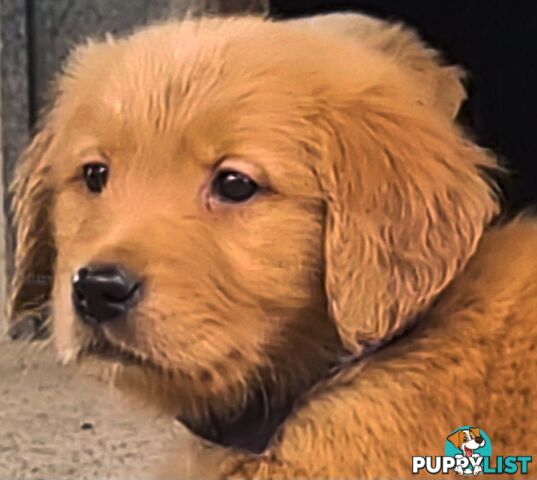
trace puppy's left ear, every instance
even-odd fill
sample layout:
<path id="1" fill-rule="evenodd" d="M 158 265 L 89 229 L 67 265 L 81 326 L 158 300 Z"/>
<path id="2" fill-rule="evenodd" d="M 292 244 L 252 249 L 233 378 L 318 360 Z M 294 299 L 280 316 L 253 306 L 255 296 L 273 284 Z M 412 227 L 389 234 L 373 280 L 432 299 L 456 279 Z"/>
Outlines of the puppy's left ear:
<path id="1" fill-rule="evenodd" d="M 464 434 L 460 429 L 447 437 L 447 440 L 451 442 L 456 448 L 460 448 L 463 442 L 462 438 Z"/>
<path id="2" fill-rule="evenodd" d="M 8 318 L 11 335 L 16 337 L 20 322 L 32 321 L 34 327 L 38 327 L 46 312 L 43 311 L 49 299 L 52 286 L 52 280 L 55 251 L 49 219 L 52 196 L 52 190 L 49 184 L 50 170 L 48 159 L 48 152 L 54 137 L 50 127 L 45 125 L 20 158 L 12 185 L 13 199 L 13 211 L 16 230 L 16 241 L 15 264 L 8 305 Z M 26 331 L 28 325 L 21 327 Z"/>
<path id="3" fill-rule="evenodd" d="M 348 100 L 340 109 L 334 108 L 327 113 L 321 135 L 328 146 L 318 167 L 319 179 L 327 206 L 325 233 L 325 286 L 330 314 L 346 347 L 357 354 L 383 343 L 400 331 L 442 291 L 464 266 L 475 251 L 485 227 L 497 212 L 498 206 L 493 189 L 482 173 L 482 168 L 495 168 L 496 162 L 486 152 L 467 140 L 453 123 L 435 111 L 408 108 L 408 104 L 398 105 L 399 98 L 387 98 L 382 94 L 362 92 L 358 101 Z"/>

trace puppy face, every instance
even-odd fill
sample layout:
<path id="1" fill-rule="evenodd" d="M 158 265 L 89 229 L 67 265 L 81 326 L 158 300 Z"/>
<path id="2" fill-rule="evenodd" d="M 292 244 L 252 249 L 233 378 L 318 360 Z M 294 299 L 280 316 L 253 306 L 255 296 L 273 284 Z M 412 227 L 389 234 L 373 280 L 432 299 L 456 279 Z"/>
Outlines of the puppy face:
<path id="1" fill-rule="evenodd" d="M 279 377 L 278 383 L 304 384 L 334 354 L 337 345 L 335 330 L 328 320 L 322 277 L 323 205 L 319 184 L 300 143 L 309 142 L 296 115 L 301 99 L 293 99 L 294 79 L 256 73 L 268 59 L 255 61 L 252 72 L 233 67 L 239 53 L 238 43 L 220 44 L 215 25 L 209 24 L 196 36 L 193 26 L 170 26 L 147 32 L 124 43 L 92 46 L 76 54 L 59 86 L 61 93 L 48 125 L 56 125 L 57 132 L 49 152 L 51 173 L 48 180 L 55 194 L 50 219 L 57 253 L 53 299 L 55 337 L 62 358 L 75 357 L 105 341 L 174 378 L 170 381 L 156 381 L 172 390 L 156 397 L 173 400 L 172 411 L 177 414 L 187 408 L 178 392 L 192 392 L 221 401 L 222 396 L 244 397 L 243 385 L 253 386 L 259 378 Z M 82 323 L 73 306 L 73 278 L 80 269 L 115 265 L 137 278 L 140 288 L 138 303 L 123 319 L 104 322 L 95 330 Z M 238 200 L 227 198 L 224 184 L 229 174 L 245 178 L 253 192 Z M 91 169 L 106 168 L 106 183 L 97 191 L 92 190 Z M 175 43 L 178 48 L 163 55 L 161 43 Z M 236 48 L 236 55 L 222 59 L 224 48 Z M 196 399 L 191 409 L 204 403 Z M 299 362 L 289 360 L 297 354 Z"/>
<path id="2" fill-rule="evenodd" d="M 463 430 L 459 430 L 448 437 L 448 439 L 452 444 L 463 452 L 467 456 L 471 456 L 474 450 L 484 446 L 486 442 L 481 435 L 479 428 L 472 427 L 472 428 Z"/>
<path id="3" fill-rule="evenodd" d="M 123 365 L 115 382 L 143 393 L 174 414 L 198 418 L 214 408 L 239 409 L 252 390 L 267 391 L 272 403 L 280 403 L 324 375 L 344 346 L 358 355 L 366 345 L 383 342 L 400 329 L 441 290 L 467 261 L 496 205 L 478 168 L 494 164 L 484 153 L 466 141 L 442 110 L 422 98 L 414 75 L 379 48 L 324 31 L 318 35 L 294 23 L 278 24 L 247 18 L 238 20 L 203 20 L 152 27 L 123 40 L 88 45 L 75 51 L 58 83 L 57 99 L 21 164 L 15 184 L 15 212 L 18 223 L 17 269 L 11 304 L 12 315 L 51 298 L 56 344 L 63 359 L 109 355 Z M 81 300 L 72 282 L 89 270 L 110 271 L 111 267 L 133 279 L 128 294 L 137 297 L 123 314 L 103 322 L 90 321 L 73 306 Z M 53 290 L 37 289 L 26 279 L 35 272 L 54 276 Z M 107 292 L 109 301 L 124 300 L 123 295 Z"/>

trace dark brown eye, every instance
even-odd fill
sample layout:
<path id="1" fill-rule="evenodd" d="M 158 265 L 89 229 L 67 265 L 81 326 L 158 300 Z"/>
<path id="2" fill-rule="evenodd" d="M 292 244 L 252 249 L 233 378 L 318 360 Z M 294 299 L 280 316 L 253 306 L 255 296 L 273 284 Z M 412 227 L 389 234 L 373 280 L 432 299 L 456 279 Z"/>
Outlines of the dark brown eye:
<path id="1" fill-rule="evenodd" d="M 93 193 L 101 193 L 106 185 L 108 178 L 108 166 L 103 163 L 96 162 L 94 163 L 88 163 L 83 166 L 83 170 L 84 180 L 89 191 Z"/>
<path id="2" fill-rule="evenodd" d="M 259 189 L 259 187 L 257 183 L 249 177 L 239 172 L 231 170 L 223 170 L 217 174 L 212 183 L 212 191 L 213 195 L 217 196 L 219 200 L 226 202 L 237 203 L 246 201 L 256 194 Z"/>

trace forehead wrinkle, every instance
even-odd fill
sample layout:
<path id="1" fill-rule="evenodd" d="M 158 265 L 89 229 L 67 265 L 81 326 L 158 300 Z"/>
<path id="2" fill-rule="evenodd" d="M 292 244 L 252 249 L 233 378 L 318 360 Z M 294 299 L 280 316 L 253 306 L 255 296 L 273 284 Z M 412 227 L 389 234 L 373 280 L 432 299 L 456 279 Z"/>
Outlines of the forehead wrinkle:
<path id="1" fill-rule="evenodd" d="M 209 97 L 216 97 L 221 88 L 242 87 L 242 92 L 237 92 L 237 101 L 247 96 L 253 91 L 261 92 L 270 79 L 272 90 L 280 89 L 296 96 L 305 86 L 299 82 L 304 65 L 293 65 L 294 56 L 288 62 L 282 52 L 270 52 L 276 45 L 264 38 L 259 38 L 267 45 L 260 45 L 260 52 L 246 45 L 256 39 L 255 32 L 249 32 L 246 24 L 237 26 L 243 30 L 232 35 L 214 35 L 214 25 L 223 30 L 232 22 L 214 23 L 206 20 L 188 28 L 189 22 L 176 23 L 142 32 L 110 44 L 87 47 L 85 53 L 77 56 L 78 61 L 69 69 L 71 76 L 92 84 L 87 92 L 96 92 L 113 111 L 126 110 L 131 114 L 138 113 L 159 120 L 162 113 L 174 111 L 187 118 L 190 112 L 196 109 L 197 103 Z M 284 67 L 286 75 L 277 74 Z"/>
<path id="2" fill-rule="evenodd" d="M 258 23 L 248 25 L 230 21 L 215 23 L 210 21 L 173 23 L 164 27 L 160 26 L 113 43 L 91 47 L 72 70 L 72 76 L 87 87 L 82 90 L 77 83 L 72 90 L 80 97 L 80 90 L 89 94 L 83 96 L 87 107 L 93 109 L 106 136 L 112 127 L 138 144 L 156 144 L 168 135 L 172 135 L 177 146 L 182 148 L 211 141 L 230 148 L 237 144 L 249 142 L 254 134 L 257 141 L 271 142 L 283 153 L 293 142 L 312 143 L 312 139 L 298 138 L 298 135 L 314 136 L 312 129 L 305 129 L 303 123 L 313 115 L 312 111 L 322 98 L 313 99 L 315 93 L 320 93 L 319 72 L 326 72 L 325 68 L 318 68 L 319 57 L 300 59 L 293 53 L 294 48 L 281 52 L 281 43 L 267 33 L 278 33 L 280 27 Z M 218 30 L 227 30 L 227 34 L 215 35 Z M 253 40 L 260 45 L 252 49 Z"/>
<path id="3" fill-rule="evenodd" d="M 89 106 L 121 121 L 133 121 L 155 131 L 172 129 L 174 116 L 188 120 L 199 101 L 210 94 L 210 90 L 216 88 L 226 55 L 220 54 L 218 45 L 209 48 L 197 39 L 181 38 L 179 25 L 167 33 L 174 33 L 171 42 L 175 44 L 166 49 L 159 44 L 171 39 L 159 32 L 162 42 L 158 43 L 147 41 L 144 35 L 101 44 L 89 44 L 80 48 L 80 52 L 73 54 L 58 85 L 64 103 L 77 107 Z"/>
<path id="4" fill-rule="evenodd" d="M 220 88 L 226 89 L 225 81 L 222 77 L 224 59 L 223 55 L 206 58 L 202 55 L 192 56 L 188 58 L 183 58 L 181 62 L 171 63 L 169 59 L 155 59 L 148 67 L 147 77 L 140 81 L 138 90 L 142 98 L 147 98 L 145 105 L 141 105 L 140 109 L 152 122 L 156 130 L 171 130 L 177 122 L 188 123 L 198 111 L 203 109 L 202 105 L 205 98 L 214 98 Z"/>
<path id="5" fill-rule="evenodd" d="M 207 68 L 205 72 L 206 76 L 202 79 L 195 67 L 191 65 L 179 72 L 173 70 L 164 59 L 150 61 L 135 72 L 123 72 L 112 81 L 97 98 L 97 103 L 102 105 L 108 114 L 124 122 L 137 125 L 142 125 L 153 133 L 169 131 L 176 127 L 178 122 L 187 123 L 198 109 L 203 98 L 211 94 L 210 89 L 217 83 L 215 78 L 217 74 L 210 76 Z"/>
<path id="6" fill-rule="evenodd" d="M 272 91 L 277 87 L 290 98 L 323 93 L 329 83 L 320 79 L 334 71 L 340 81 L 352 78 L 354 83 L 367 71 L 368 84 L 373 76 L 370 61 L 367 68 L 349 72 L 348 55 L 353 53 L 357 55 L 364 52 L 345 52 L 345 48 L 330 48 L 326 46 L 327 39 L 318 40 L 301 32 L 292 32 L 284 26 L 251 18 L 240 19 L 187 21 L 158 25 L 117 41 L 87 46 L 72 57 L 65 76 L 77 79 L 74 92 L 84 91 L 99 102 L 95 92 L 101 91 L 112 112 L 126 111 L 128 115 L 138 117 L 137 121 L 146 121 L 145 127 L 159 130 L 171 128 L 174 113 L 186 120 L 199 110 L 198 104 L 218 96 L 220 87 L 228 89 L 239 84 L 248 88 L 268 86 L 269 80 Z M 88 88 L 80 88 L 79 82 L 84 82 Z M 303 47 L 297 50 L 297 41 Z M 283 51 L 281 45 L 290 45 Z M 276 80 L 285 81 L 277 86 Z M 327 49 L 332 53 L 326 58 Z M 64 86 L 70 82 L 66 78 Z"/>

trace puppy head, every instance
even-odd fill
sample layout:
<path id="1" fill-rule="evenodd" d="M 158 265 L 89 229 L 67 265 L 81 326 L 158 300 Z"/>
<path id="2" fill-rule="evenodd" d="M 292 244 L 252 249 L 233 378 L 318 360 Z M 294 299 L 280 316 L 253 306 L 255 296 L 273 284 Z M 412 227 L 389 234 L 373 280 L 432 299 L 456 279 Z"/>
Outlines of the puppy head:
<path id="1" fill-rule="evenodd" d="M 442 290 L 469 258 L 497 206 L 479 168 L 494 165 L 486 154 L 466 140 L 443 109 L 417 98 L 417 77 L 381 49 L 355 39 L 305 29 L 295 23 L 273 23 L 254 18 L 189 21 L 151 27 L 125 39 L 87 45 L 76 50 L 57 84 L 58 94 L 41 131 L 22 160 L 15 185 L 15 209 L 18 231 L 17 269 L 11 303 L 12 314 L 47 300 L 50 290 L 35 291 L 29 281 L 37 270 L 55 275 L 51 300 L 56 341 L 63 359 L 105 351 L 123 364 L 117 383 L 142 392 L 175 414 L 197 418 L 214 408 L 240 408 L 253 390 L 262 391 L 272 404 L 283 401 L 324 375 L 343 345 L 358 354 L 369 344 L 382 342 L 402 328 Z M 89 328 L 73 309 L 72 277 L 84 266 L 117 265 L 136 276 L 141 286 L 138 304 L 121 317 Z M 91 177 L 96 168 L 106 172 L 97 189 Z"/>
<path id="2" fill-rule="evenodd" d="M 485 442 L 481 435 L 479 428 L 472 427 L 467 430 L 459 430 L 450 435 L 447 439 L 457 448 L 463 450 L 463 448 L 472 451 L 485 445 Z"/>

